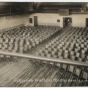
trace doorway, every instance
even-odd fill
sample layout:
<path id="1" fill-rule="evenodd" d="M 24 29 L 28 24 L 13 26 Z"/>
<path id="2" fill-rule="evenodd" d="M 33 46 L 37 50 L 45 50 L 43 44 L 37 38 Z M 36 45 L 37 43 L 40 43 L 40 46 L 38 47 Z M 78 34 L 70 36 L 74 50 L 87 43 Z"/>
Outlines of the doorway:
<path id="1" fill-rule="evenodd" d="M 86 27 L 88 27 L 88 18 L 86 18 Z"/>
<path id="2" fill-rule="evenodd" d="M 34 16 L 34 26 L 38 26 L 38 20 L 37 16 Z"/>
<path id="3" fill-rule="evenodd" d="M 72 18 L 68 17 L 65 17 L 63 20 L 63 27 L 73 26 L 72 25 Z"/>

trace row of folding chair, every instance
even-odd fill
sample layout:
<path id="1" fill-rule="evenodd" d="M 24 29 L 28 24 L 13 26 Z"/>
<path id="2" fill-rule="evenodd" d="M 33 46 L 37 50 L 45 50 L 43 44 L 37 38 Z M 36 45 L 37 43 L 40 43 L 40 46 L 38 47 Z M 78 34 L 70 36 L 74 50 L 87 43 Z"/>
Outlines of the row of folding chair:
<path id="1" fill-rule="evenodd" d="M 63 59 L 68 59 L 77 61 L 86 62 L 88 59 L 88 54 L 87 56 L 88 50 L 88 43 L 87 41 L 86 43 L 87 39 L 86 37 L 84 39 L 84 37 L 86 33 L 85 30 L 86 30 L 88 31 L 86 28 L 81 28 L 83 29 L 77 28 L 72 28 L 70 29 L 64 30 L 64 31 L 49 43 L 44 47 L 40 50 L 38 51 L 40 52 L 36 52 L 36 55 L 39 55 L 45 57 Z M 85 79 L 88 78 L 87 74 L 88 76 L 88 73 L 84 71 L 83 70 L 83 74 L 81 74 Z M 80 73 L 82 73 L 81 68 L 80 70 L 78 69 L 77 71 L 77 67 L 74 68 L 76 68 L 75 72 L 76 70 L 76 74 L 80 76 Z M 63 64 L 63 68 L 66 69 L 67 67 L 68 66 Z M 73 73 L 74 73 L 72 69 L 72 66 L 69 67 L 71 67 L 70 71 Z M 81 36 L 82 32 L 84 32 L 84 33 L 83 37 L 82 35 Z M 86 73 L 86 77 L 85 75 Z"/>
<path id="2" fill-rule="evenodd" d="M 51 27 L 51 29 L 48 29 L 48 28 L 44 30 L 42 29 L 40 29 L 40 30 L 35 28 L 36 27 L 31 27 L 31 31 L 33 32 L 31 36 L 30 35 L 28 36 L 26 37 L 28 38 L 24 37 L 22 37 L 19 33 L 18 37 L 14 36 L 14 37 L 11 36 L 10 38 L 10 34 L 9 36 L 8 33 L 13 32 L 12 35 L 15 31 L 21 32 L 19 31 L 24 30 L 26 29 L 19 28 L 21 29 L 16 30 L 18 29 L 14 30 L 14 32 L 11 30 L 9 31 L 11 32 L 6 32 L 6 35 L 5 33 L 1 39 L 0 37 L 0 46 L 2 50 L 8 50 L 9 48 L 9 51 L 14 51 L 18 52 L 16 51 L 23 52 L 28 52 L 29 49 L 33 49 L 31 48 L 34 47 L 40 43 L 44 40 L 48 38 L 58 31 L 60 29 L 53 29 L 53 31 Z M 30 34 L 30 30 L 29 32 L 23 31 L 22 34 L 23 32 L 23 36 L 27 36 L 25 35 L 29 33 Z M 41 32 L 41 33 L 38 32 L 41 30 Z M 6 36 L 8 35 L 9 37 Z M 14 50 L 13 48 L 14 46 Z M 37 30 L 34 30 L 35 29 Z"/>

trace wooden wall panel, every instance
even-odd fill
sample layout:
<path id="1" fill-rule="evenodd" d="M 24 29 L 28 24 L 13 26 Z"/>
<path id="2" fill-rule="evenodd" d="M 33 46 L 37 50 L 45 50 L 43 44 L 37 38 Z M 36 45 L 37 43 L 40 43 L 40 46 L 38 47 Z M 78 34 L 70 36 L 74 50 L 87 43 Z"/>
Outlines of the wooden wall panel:
<path id="1" fill-rule="evenodd" d="M 59 15 L 65 16 L 69 15 L 69 9 L 59 9 Z"/>
<path id="2" fill-rule="evenodd" d="M 10 5 L 0 5 L 0 14 L 5 14 L 10 13 Z"/>

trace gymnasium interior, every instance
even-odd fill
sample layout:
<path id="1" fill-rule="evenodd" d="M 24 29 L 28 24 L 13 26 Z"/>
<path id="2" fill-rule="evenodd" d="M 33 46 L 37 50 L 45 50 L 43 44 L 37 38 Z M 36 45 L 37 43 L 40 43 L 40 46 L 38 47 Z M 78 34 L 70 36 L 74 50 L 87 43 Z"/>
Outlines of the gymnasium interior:
<path id="1" fill-rule="evenodd" d="M 86 2 L 0 2 L 0 86 L 3 87 L 77 87 L 88 86 L 88 3 Z"/>

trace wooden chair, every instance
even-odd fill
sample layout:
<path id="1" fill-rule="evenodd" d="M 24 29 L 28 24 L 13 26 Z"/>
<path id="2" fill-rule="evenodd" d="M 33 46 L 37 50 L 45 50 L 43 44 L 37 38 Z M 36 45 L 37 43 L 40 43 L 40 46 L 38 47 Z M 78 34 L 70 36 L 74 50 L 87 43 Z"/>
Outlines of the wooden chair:
<path id="1" fill-rule="evenodd" d="M 81 48 L 84 48 L 84 44 L 81 44 Z"/>
<path id="2" fill-rule="evenodd" d="M 0 38 L 0 42 L 2 45 L 3 41 L 3 38 Z"/>
<path id="3" fill-rule="evenodd" d="M 81 58 L 84 59 L 86 58 L 85 54 L 81 54 Z"/>
<path id="4" fill-rule="evenodd" d="M 77 58 L 78 57 L 79 58 L 80 57 L 80 53 L 79 52 L 75 52 Z"/>
<path id="5" fill-rule="evenodd" d="M 62 69 L 67 70 L 67 65 L 65 64 L 61 64 L 61 68 L 64 68 Z"/>
<path id="6" fill-rule="evenodd" d="M 88 80 L 88 73 L 84 71 L 83 72 L 83 76 L 82 77 L 86 80 Z"/>
<path id="7" fill-rule="evenodd" d="M 50 59 L 51 55 L 49 52 L 47 55 L 46 53 L 47 57 L 49 57 Z"/>
<path id="8" fill-rule="evenodd" d="M 59 51 L 57 54 L 58 57 L 61 57 L 62 55 L 61 51 L 60 53 Z"/>
<path id="9" fill-rule="evenodd" d="M 6 50 L 4 46 L 3 45 L 2 49 L 4 52 Z"/>
<path id="10" fill-rule="evenodd" d="M 70 65 L 69 64 L 69 69 L 68 69 L 72 74 L 74 71 L 74 66 Z"/>
<path id="11" fill-rule="evenodd" d="M 0 50 L 2 48 L 2 44 L 0 44 Z"/>
<path id="12" fill-rule="evenodd" d="M 81 69 L 80 69 L 76 67 L 75 68 L 75 74 L 78 78 L 79 77 L 81 73 Z"/>
<path id="13" fill-rule="evenodd" d="M 12 52 L 10 51 L 12 51 L 12 47 L 10 45 L 8 48 L 8 51 Z"/>
<path id="14" fill-rule="evenodd" d="M 73 60 L 77 59 L 76 58 L 74 55 L 70 55 L 70 59 Z"/>
<path id="15" fill-rule="evenodd" d="M 81 50 L 81 53 L 85 55 L 85 50 Z M 87 49 L 86 48 L 86 50 L 87 50 Z"/>
<path id="16" fill-rule="evenodd" d="M 63 55 L 64 59 L 66 59 L 68 58 L 68 53 L 64 53 L 64 57 Z"/>
<path id="17" fill-rule="evenodd" d="M 39 54 L 41 55 L 40 56 L 46 57 L 44 56 L 46 56 L 44 52 L 43 52 Z"/>
<path id="18" fill-rule="evenodd" d="M 55 54 L 51 56 L 54 58 L 58 58 L 59 57 Z"/>

